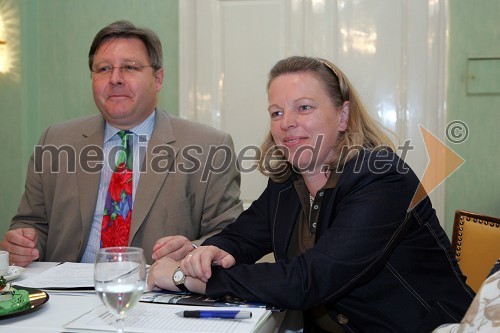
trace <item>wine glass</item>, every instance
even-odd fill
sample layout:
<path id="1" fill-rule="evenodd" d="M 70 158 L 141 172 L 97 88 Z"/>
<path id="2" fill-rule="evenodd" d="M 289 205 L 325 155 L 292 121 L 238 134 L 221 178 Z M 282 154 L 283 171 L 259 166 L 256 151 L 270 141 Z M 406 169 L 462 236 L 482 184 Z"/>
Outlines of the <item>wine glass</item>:
<path id="1" fill-rule="evenodd" d="M 127 313 L 139 300 L 145 288 L 146 274 L 146 262 L 142 248 L 132 247 L 110 247 L 100 249 L 97 255 L 94 268 L 94 282 L 96 292 L 109 311 L 115 315 L 118 333 L 124 333 L 124 319 Z"/>

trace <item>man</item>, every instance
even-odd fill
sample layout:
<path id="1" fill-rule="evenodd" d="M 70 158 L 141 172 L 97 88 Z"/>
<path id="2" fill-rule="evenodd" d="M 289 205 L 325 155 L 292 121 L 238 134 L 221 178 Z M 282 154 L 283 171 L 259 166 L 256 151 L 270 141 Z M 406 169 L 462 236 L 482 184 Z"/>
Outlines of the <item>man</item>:
<path id="1" fill-rule="evenodd" d="M 0 245 L 2 249 L 9 251 L 11 264 L 26 266 L 34 260 L 93 262 L 98 249 L 104 245 L 125 245 L 143 247 L 148 263 L 165 256 L 180 260 L 206 237 L 217 232 L 236 218 L 243 211 L 239 196 L 240 176 L 236 168 L 232 139 L 229 135 L 203 125 L 172 117 L 157 108 L 157 95 L 161 88 L 164 75 L 161 44 L 155 33 L 148 29 L 137 28 L 128 21 L 117 21 L 103 28 L 95 37 L 89 52 L 89 62 L 94 100 L 101 114 L 74 120 L 51 126 L 42 135 L 29 164 L 24 194 L 18 211 Z M 119 164 L 129 175 L 122 188 L 115 181 L 120 174 L 116 169 L 123 152 L 127 163 Z M 118 243 L 118 238 L 124 238 L 124 244 Z"/>

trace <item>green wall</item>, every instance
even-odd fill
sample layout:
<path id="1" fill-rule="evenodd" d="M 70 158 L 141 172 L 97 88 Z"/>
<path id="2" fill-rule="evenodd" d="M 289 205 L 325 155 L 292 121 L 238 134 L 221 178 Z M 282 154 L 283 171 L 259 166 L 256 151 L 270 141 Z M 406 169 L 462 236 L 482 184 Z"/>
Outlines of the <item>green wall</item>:
<path id="1" fill-rule="evenodd" d="M 14 55 L 12 72 L 0 74 L 0 114 L 1 118 L 0 147 L 0 236 L 8 229 L 11 217 L 15 214 L 23 190 L 27 162 L 42 131 L 50 124 L 98 112 L 92 98 L 91 83 L 87 62 L 88 51 L 94 35 L 104 26 L 118 19 L 127 19 L 137 25 L 151 28 L 158 34 L 163 45 L 164 56 L 165 80 L 159 99 L 159 106 L 173 114 L 178 114 L 178 0 L 150 0 L 146 1 L 130 0 L 20 0 L 0 0 L 0 15 L 4 20 L 5 27 L 11 32 L 6 38 L 10 53 Z"/>
<path id="2" fill-rule="evenodd" d="M 451 236 L 452 224 L 455 209 L 463 209 L 500 217 L 500 145 L 499 141 L 500 109 L 500 93 L 495 95 L 472 95 L 467 93 L 467 80 L 472 80 L 467 71 L 467 59 L 477 57 L 493 57 L 500 58 L 500 0 L 449 0 L 449 46 L 447 116 L 447 121 L 460 120 L 467 125 L 469 132 L 468 139 L 463 143 L 457 144 L 448 143 L 466 162 L 446 181 L 446 213 L 447 231 Z M 475 77 L 477 83 L 481 78 Z M 500 77 L 496 77 L 497 84 Z"/>

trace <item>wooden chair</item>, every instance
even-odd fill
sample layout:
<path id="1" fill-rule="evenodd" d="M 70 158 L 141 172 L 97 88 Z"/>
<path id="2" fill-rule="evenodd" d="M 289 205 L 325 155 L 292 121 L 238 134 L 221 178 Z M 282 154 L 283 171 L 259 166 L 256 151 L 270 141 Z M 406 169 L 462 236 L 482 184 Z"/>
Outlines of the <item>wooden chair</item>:
<path id="1" fill-rule="evenodd" d="M 481 285 L 488 275 L 495 262 L 500 256 L 500 218 L 492 217 L 461 210 L 457 210 L 455 214 L 454 225 L 452 239 L 452 246 L 455 256 L 464 275 L 467 276 L 467 283 L 476 293 Z"/>

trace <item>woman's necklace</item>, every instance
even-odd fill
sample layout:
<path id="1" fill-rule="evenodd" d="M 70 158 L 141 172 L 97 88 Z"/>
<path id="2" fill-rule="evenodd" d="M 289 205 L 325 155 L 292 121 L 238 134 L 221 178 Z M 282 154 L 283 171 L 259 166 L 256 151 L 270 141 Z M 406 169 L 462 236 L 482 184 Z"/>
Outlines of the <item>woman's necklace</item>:
<path id="1" fill-rule="evenodd" d="M 313 195 L 309 193 L 310 206 L 312 206 L 314 201 L 314 197 L 312 196 Z"/>

